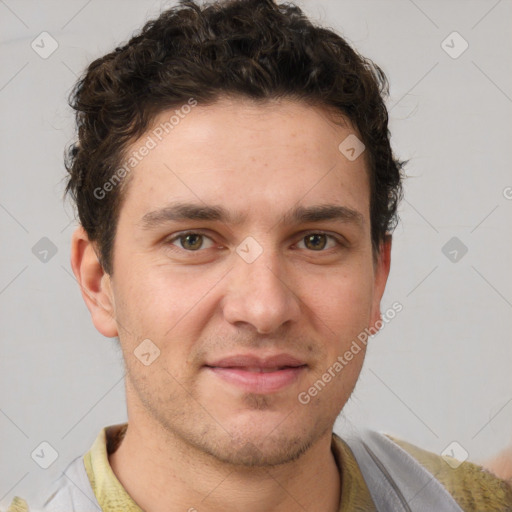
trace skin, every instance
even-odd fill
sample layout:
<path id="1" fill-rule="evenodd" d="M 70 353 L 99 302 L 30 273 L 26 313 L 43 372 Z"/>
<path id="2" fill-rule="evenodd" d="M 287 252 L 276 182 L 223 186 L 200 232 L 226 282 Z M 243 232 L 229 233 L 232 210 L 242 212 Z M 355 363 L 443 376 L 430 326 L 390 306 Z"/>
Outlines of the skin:
<path id="1" fill-rule="evenodd" d="M 496 455 L 492 458 L 482 463 L 483 466 L 490 471 L 500 478 L 507 481 L 512 484 L 512 445 L 509 445 L 508 447 Z"/>
<path id="2" fill-rule="evenodd" d="M 386 238 L 375 260 L 370 237 L 369 190 L 366 154 L 350 162 L 337 148 L 348 135 L 357 133 L 348 122 L 337 124 L 325 109 L 286 99 L 258 103 L 245 99 L 227 97 L 210 106 L 197 106 L 133 169 L 120 214 L 114 247 L 113 275 L 105 274 L 98 260 L 97 249 L 81 227 L 73 234 L 71 264 L 97 331 L 108 337 L 119 336 L 126 367 L 126 392 L 129 426 L 124 440 L 109 460 L 115 474 L 136 503 L 146 511 L 188 510 L 193 507 L 200 511 L 338 511 L 342 487 L 331 449 L 332 426 L 355 386 L 364 358 L 364 348 L 307 406 L 298 402 L 298 393 L 306 391 L 350 346 L 359 333 L 380 319 L 380 304 L 390 267 L 391 238 Z M 227 355 L 253 353 L 263 357 L 286 351 L 306 364 L 293 382 L 274 392 L 249 391 L 218 376 L 204 365 Z M 237 223 L 208 220 L 172 220 L 144 229 L 143 216 L 177 201 L 219 206 L 242 216 Z M 343 206 L 359 213 L 360 222 L 344 219 L 283 223 L 286 214 L 298 205 L 308 207 L 329 204 Z M 133 352 L 147 338 L 161 350 L 158 358 L 146 367 Z M 250 235 L 264 252 L 249 264 L 235 250 Z M 206 238 L 175 239 L 177 233 L 196 230 Z M 170 116 L 164 112 L 155 121 L 155 126 Z M 312 245 L 306 235 L 320 232 Z M 130 148 L 137 149 L 145 135 Z"/>

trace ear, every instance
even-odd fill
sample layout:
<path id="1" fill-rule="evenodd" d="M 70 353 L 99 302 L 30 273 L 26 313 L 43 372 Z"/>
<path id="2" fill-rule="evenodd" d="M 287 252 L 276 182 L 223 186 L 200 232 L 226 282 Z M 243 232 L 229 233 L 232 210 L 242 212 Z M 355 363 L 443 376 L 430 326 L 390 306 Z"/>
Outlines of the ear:
<path id="1" fill-rule="evenodd" d="M 370 322 L 370 326 L 378 330 L 375 326 L 376 322 L 380 320 L 381 316 L 380 304 L 385 288 L 390 270 L 391 258 L 392 235 L 386 235 L 380 246 L 380 250 L 374 265 L 374 287 L 372 308 Z"/>
<path id="2" fill-rule="evenodd" d="M 71 266 L 77 281 L 80 286 L 82 295 L 97 330 L 106 337 L 114 337 L 118 335 L 117 324 L 115 318 L 115 306 L 110 277 L 103 269 L 97 256 L 94 244 L 90 241 L 86 232 L 80 225 L 73 233 L 71 245 Z"/>

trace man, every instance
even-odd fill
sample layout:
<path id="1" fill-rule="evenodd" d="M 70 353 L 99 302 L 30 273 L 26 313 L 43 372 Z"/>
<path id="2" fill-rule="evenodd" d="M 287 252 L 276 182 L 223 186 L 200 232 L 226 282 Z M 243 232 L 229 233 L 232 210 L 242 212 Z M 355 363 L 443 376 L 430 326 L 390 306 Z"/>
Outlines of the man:
<path id="1" fill-rule="evenodd" d="M 67 165 L 70 176 L 67 190 L 77 204 L 80 226 L 72 237 L 71 264 L 94 324 L 104 336 L 119 338 L 125 363 L 128 424 L 103 428 L 89 453 L 74 460 L 41 505 L 48 511 L 288 511 L 507 510 L 512 508 L 512 490 L 504 482 L 469 462 L 453 468 L 442 458 L 404 442 L 369 431 L 345 441 L 332 433 L 333 424 L 354 388 L 363 363 L 368 333 L 382 326 L 380 306 L 390 267 L 391 236 L 401 193 L 401 162 L 394 157 L 390 147 L 384 98 L 388 84 L 380 68 L 357 54 L 334 32 L 313 26 L 297 7 L 264 0 L 237 0 L 204 6 L 185 1 L 148 24 L 128 44 L 92 63 L 73 93 L 80 139 L 70 152 Z M 9 510 L 27 510 L 20 499 Z"/>

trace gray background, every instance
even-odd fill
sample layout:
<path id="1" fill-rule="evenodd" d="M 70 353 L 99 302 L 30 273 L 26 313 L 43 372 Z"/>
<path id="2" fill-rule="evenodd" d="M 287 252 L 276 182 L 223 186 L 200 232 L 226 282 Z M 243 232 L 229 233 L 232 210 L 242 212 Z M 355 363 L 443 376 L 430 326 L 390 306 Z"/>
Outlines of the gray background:
<path id="1" fill-rule="evenodd" d="M 511 441 L 512 421 L 511 343 L 512 313 L 512 173 L 510 169 L 512 138 L 511 1 L 370 0 L 348 1 L 300 1 L 308 14 L 341 32 L 360 52 L 382 66 L 392 84 L 389 105 L 393 148 L 402 159 L 410 158 L 405 200 L 400 209 L 402 221 L 395 233 L 391 276 L 383 302 L 383 311 L 399 300 L 404 309 L 372 341 L 358 387 L 336 425 L 337 432 L 347 432 L 361 425 L 388 432 L 439 454 L 455 439 L 473 460 L 483 460 Z M 71 459 L 85 452 L 103 426 L 126 421 L 121 356 L 114 340 L 104 338 L 94 329 L 69 265 L 70 238 L 75 224 L 70 204 L 63 206 L 63 147 L 73 139 L 73 119 L 65 100 L 76 78 L 91 60 L 111 50 L 170 2 L 113 0 L 47 1 L 0 0 L 1 50 L 0 82 L 1 126 L 0 149 L 1 166 L 0 213 L 2 251 L 0 273 L 0 507 L 5 508 L 14 494 L 30 498 L 63 470 Z M 44 440 L 58 452 L 57 460 L 45 471 L 30 456 Z M 40 42 L 44 30 L 58 42 L 58 49 L 45 60 L 31 48 L 32 41 Z M 453 236 L 469 250 L 454 263 L 441 250 Z M 44 236 L 51 240 L 58 252 L 42 261 L 31 250 Z M 459 53 L 462 41 L 453 35 L 441 44 L 455 30 L 470 44 L 467 50 L 455 59 L 444 50 Z"/>

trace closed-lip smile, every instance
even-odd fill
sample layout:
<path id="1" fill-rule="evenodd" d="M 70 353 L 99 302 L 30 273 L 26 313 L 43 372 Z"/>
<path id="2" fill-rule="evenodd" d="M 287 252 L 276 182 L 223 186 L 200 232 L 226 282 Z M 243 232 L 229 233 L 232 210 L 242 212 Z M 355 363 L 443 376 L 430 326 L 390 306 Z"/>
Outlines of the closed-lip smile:
<path id="1" fill-rule="evenodd" d="M 247 392 L 258 393 L 271 393 L 276 392 L 292 384 L 307 367 L 306 363 L 302 360 L 289 354 L 281 353 L 270 356 L 262 356 L 255 354 L 237 354 L 225 357 L 206 363 L 205 367 L 223 380 L 242 389 Z"/>

